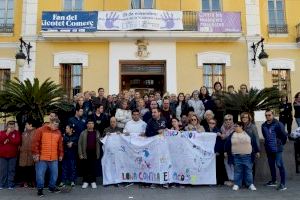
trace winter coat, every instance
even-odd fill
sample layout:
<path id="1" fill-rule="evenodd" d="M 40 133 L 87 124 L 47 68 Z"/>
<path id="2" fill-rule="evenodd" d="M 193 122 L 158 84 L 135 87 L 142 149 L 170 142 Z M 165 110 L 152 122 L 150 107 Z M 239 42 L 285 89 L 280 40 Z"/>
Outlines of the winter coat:
<path id="1" fill-rule="evenodd" d="M 132 119 L 131 112 L 131 110 L 119 109 L 117 109 L 115 116 L 115 117 L 117 121 L 117 127 L 122 128 L 124 128 L 126 123 Z"/>
<path id="2" fill-rule="evenodd" d="M 87 159 L 87 150 L 86 152 L 87 146 L 87 138 L 88 132 L 89 131 L 85 130 L 81 133 L 78 143 L 78 152 L 79 156 L 83 156 L 84 159 Z M 99 159 L 100 157 L 100 135 L 99 131 L 96 131 L 96 158 Z"/>
<path id="3" fill-rule="evenodd" d="M 199 99 L 191 99 L 188 101 L 188 105 L 191 107 L 193 107 L 195 113 L 199 119 L 203 119 L 203 116 L 205 112 L 205 108 L 201 100 Z"/>
<path id="4" fill-rule="evenodd" d="M 282 152 L 283 150 L 283 145 L 286 143 L 287 139 L 287 134 L 285 131 L 285 129 L 282 123 L 275 119 L 269 124 L 267 122 L 263 123 L 261 127 L 263 136 L 264 136 L 265 140 L 265 148 L 267 153 L 271 153 Z"/>
<path id="5" fill-rule="evenodd" d="M 22 143 L 20 149 L 19 166 L 23 167 L 28 166 L 32 166 L 34 165 L 34 161 L 32 155 L 31 146 L 32 148 L 32 141 L 35 133 L 35 129 L 28 131 L 23 132 L 22 137 Z"/>

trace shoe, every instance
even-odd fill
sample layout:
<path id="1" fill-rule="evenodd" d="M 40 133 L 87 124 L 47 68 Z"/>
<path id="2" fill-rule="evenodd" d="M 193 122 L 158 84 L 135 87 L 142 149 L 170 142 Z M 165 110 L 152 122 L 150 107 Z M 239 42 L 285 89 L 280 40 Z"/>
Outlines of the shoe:
<path id="1" fill-rule="evenodd" d="M 275 181 L 270 181 L 266 183 L 265 186 L 274 187 L 278 186 L 277 185 L 277 182 Z"/>
<path id="2" fill-rule="evenodd" d="M 256 191 L 257 190 L 255 186 L 253 185 L 255 184 L 251 184 L 249 187 L 250 190 L 252 191 Z"/>
<path id="3" fill-rule="evenodd" d="M 94 190 L 95 188 L 96 190 L 97 186 L 95 182 L 93 182 L 92 181 L 91 186 Z"/>
<path id="4" fill-rule="evenodd" d="M 38 193 L 36 194 L 40 197 L 43 197 L 44 196 L 43 189 L 38 189 Z"/>
<path id="5" fill-rule="evenodd" d="M 163 184 L 162 187 L 166 189 L 169 189 L 169 184 Z"/>
<path id="6" fill-rule="evenodd" d="M 232 189 L 232 190 L 236 191 L 239 190 L 239 186 L 238 185 L 234 185 Z"/>
<path id="7" fill-rule="evenodd" d="M 0 186 L 0 190 L 3 190 L 5 188 L 1 187 Z"/>
<path id="8" fill-rule="evenodd" d="M 133 183 L 128 183 L 123 187 L 127 188 L 135 184 Z"/>
<path id="9" fill-rule="evenodd" d="M 75 187 L 75 183 L 73 182 L 72 181 L 70 185 L 72 186 L 70 187 Z"/>
<path id="10" fill-rule="evenodd" d="M 82 189 L 86 189 L 87 188 L 89 184 L 86 182 L 84 182 L 82 186 Z"/>
<path id="11" fill-rule="evenodd" d="M 155 184 L 151 184 L 150 187 L 151 189 L 155 189 L 156 187 L 156 185 Z"/>
<path id="12" fill-rule="evenodd" d="M 65 185 L 62 181 L 58 186 L 58 187 L 62 187 L 60 188 L 65 187 Z"/>
<path id="13" fill-rule="evenodd" d="M 280 191 L 283 191 L 287 189 L 287 187 L 285 185 L 281 184 L 276 188 L 276 189 Z"/>
<path id="14" fill-rule="evenodd" d="M 52 193 L 60 193 L 61 191 L 61 190 L 55 187 L 56 188 L 49 188 L 49 191 Z"/>
<path id="15" fill-rule="evenodd" d="M 234 183 L 231 181 L 225 181 L 224 184 L 225 185 L 229 187 L 233 187 Z"/>
<path id="16" fill-rule="evenodd" d="M 8 187 L 8 190 L 14 190 L 14 187 Z"/>

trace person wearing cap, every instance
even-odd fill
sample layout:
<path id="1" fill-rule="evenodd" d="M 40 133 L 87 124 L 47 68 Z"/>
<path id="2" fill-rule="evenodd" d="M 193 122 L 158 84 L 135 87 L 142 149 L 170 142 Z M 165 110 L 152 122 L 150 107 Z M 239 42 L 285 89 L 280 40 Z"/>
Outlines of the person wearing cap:
<path id="1" fill-rule="evenodd" d="M 36 179 L 38 192 L 38 196 L 42 197 L 44 195 L 43 191 L 45 179 L 45 174 L 48 168 L 50 174 L 49 183 L 49 191 L 53 193 L 57 193 L 61 191 L 56 187 L 56 183 L 58 175 L 58 161 L 62 161 L 64 153 L 63 148 L 63 140 L 62 135 L 59 129 L 59 125 L 60 121 L 57 117 L 53 119 L 50 119 L 50 123 L 46 124 L 41 127 L 37 129 L 32 142 L 32 152 L 33 158 L 35 162 L 36 175 Z"/>
<path id="2" fill-rule="evenodd" d="M 9 189 L 13 189 L 15 185 L 14 180 L 16 164 L 18 151 L 18 148 L 21 142 L 21 134 L 15 128 L 15 122 L 10 120 L 7 124 L 7 128 L 5 130 L 1 131 L 0 132 L 0 190 L 6 188 L 6 187 Z"/>
<path id="3" fill-rule="evenodd" d="M 95 124 L 93 120 L 88 118 L 87 129 L 82 132 L 79 139 L 78 144 L 78 152 L 79 158 L 82 162 L 83 183 L 82 188 L 85 189 L 87 188 L 90 183 L 93 189 L 97 189 L 96 180 L 96 163 L 97 161 L 100 157 L 100 135 L 99 131 L 95 130 Z"/>

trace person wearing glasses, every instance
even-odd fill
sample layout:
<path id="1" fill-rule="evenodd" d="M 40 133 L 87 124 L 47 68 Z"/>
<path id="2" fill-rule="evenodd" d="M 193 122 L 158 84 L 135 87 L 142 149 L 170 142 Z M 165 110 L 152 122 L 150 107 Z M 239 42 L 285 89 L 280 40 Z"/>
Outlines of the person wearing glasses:
<path id="1" fill-rule="evenodd" d="M 241 120 L 243 123 L 243 128 L 246 133 L 251 137 L 255 137 L 256 142 L 259 152 L 260 150 L 260 142 L 257 128 L 255 124 L 253 123 L 253 119 L 250 113 L 246 112 L 242 112 L 244 113 L 241 113 Z M 253 175 L 255 178 L 255 160 L 253 163 Z"/>
<path id="2" fill-rule="evenodd" d="M 283 124 L 276 119 L 274 118 L 274 114 L 272 110 L 267 110 L 265 113 L 266 120 L 267 121 L 262 124 L 261 129 L 262 129 L 262 133 L 265 139 L 265 149 L 267 154 L 268 162 L 270 168 L 272 180 L 265 184 L 266 186 L 270 186 L 277 187 L 277 189 L 282 191 L 287 189 L 285 185 L 285 178 L 286 174 L 284 165 L 282 157 L 283 150 L 283 146 L 284 146 L 287 140 L 287 134 L 284 128 Z M 276 171 L 275 164 L 279 170 L 281 179 L 280 185 L 279 183 L 278 187 L 276 181 Z"/>
<path id="3" fill-rule="evenodd" d="M 189 123 L 185 128 L 186 131 L 196 131 L 200 133 L 203 132 L 205 132 L 204 128 L 202 128 L 204 127 L 200 125 L 200 121 L 197 116 L 196 114 L 192 114 L 192 115 L 190 119 Z"/>
<path id="4" fill-rule="evenodd" d="M 253 175 L 252 173 L 253 161 L 255 158 L 255 156 L 259 157 L 258 149 L 255 138 L 248 135 L 243 129 L 243 122 L 237 122 L 234 127 L 235 127 L 235 131 L 229 136 L 225 144 L 225 151 L 224 156 L 229 158 L 230 162 L 234 163 L 234 185 L 232 189 L 236 191 L 242 186 L 243 180 L 248 188 L 253 191 L 257 190 L 253 183 Z"/>
<path id="5" fill-rule="evenodd" d="M 234 117 L 230 114 L 228 114 L 224 116 L 224 122 L 221 128 L 221 132 L 222 134 L 220 135 L 221 139 L 225 142 L 227 139 L 235 130 L 233 118 Z M 227 175 L 228 181 L 225 181 L 224 184 L 231 187 L 233 185 L 234 173 L 234 165 L 229 162 L 227 157 L 225 157 L 223 162 L 224 162 L 225 167 Z M 224 180 L 226 180 L 226 176 L 224 176 Z"/>

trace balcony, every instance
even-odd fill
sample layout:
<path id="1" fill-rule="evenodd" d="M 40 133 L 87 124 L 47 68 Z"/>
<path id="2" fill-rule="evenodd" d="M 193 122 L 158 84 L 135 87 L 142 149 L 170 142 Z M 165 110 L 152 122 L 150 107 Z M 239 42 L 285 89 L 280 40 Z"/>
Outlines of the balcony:
<path id="1" fill-rule="evenodd" d="M 269 34 L 287 34 L 288 32 L 288 25 L 286 24 L 278 25 L 280 24 L 269 24 L 268 26 L 268 30 Z"/>
<path id="2" fill-rule="evenodd" d="M 14 31 L 14 24 L 0 24 L 0 33 L 13 33 Z"/>
<path id="3" fill-rule="evenodd" d="M 296 27 L 297 32 L 296 41 L 298 44 L 300 48 L 300 22 Z"/>
<path id="4" fill-rule="evenodd" d="M 59 16 L 59 20 L 55 21 L 52 15 L 54 12 L 43 12 L 43 21 L 41 34 L 44 39 L 49 40 L 59 40 L 82 41 L 89 40 L 108 41 L 124 39 L 132 40 L 133 39 L 144 38 L 160 40 L 193 41 L 227 41 L 238 40 L 242 35 L 240 13 L 236 12 L 205 12 L 205 13 L 194 11 L 182 11 L 182 17 L 175 11 L 167 11 L 153 10 L 154 14 L 158 15 L 152 19 L 152 15 L 146 16 L 137 20 L 128 18 L 117 21 L 119 16 L 128 16 L 138 14 L 149 14 L 141 10 L 130 10 L 128 11 L 120 11 L 120 14 L 115 11 L 106 11 L 107 13 L 100 11 L 97 20 L 95 20 L 97 27 L 94 26 L 93 29 L 86 30 L 78 28 L 72 29 L 70 30 L 60 29 L 63 17 Z M 47 25 L 54 22 L 58 28 L 56 29 Z M 60 12 L 60 15 L 68 15 L 68 13 Z M 78 21 L 80 16 L 75 16 Z M 156 12 L 161 13 L 163 14 L 157 14 Z"/>

